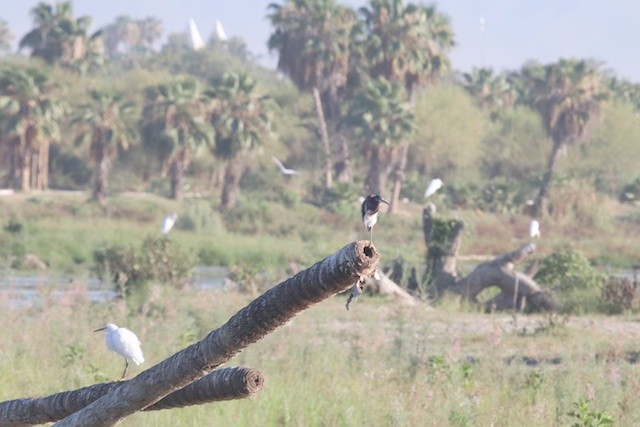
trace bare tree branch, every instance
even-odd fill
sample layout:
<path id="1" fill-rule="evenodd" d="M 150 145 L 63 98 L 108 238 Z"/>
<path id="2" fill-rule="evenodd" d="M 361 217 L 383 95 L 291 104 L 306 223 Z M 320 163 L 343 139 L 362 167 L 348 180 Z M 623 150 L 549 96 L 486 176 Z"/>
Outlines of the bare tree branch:
<path id="1" fill-rule="evenodd" d="M 27 426 L 58 421 L 70 415 L 129 381 L 115 381 L 107 383 L 101 383 L 75 390 L 62 392 L 47 397 L 18 399 L 0 403 L 0 425 L 8 427 Z M 155 410 L 175 408 L 211 402 L 245 398 L 257 394 L 262 388 L 265 379 L 260 372 L 254 369 L 242 367 L 234 367 L 215 370 L 206 376 L 167 396 L 144 410 Z"/>
<path id="2" fill-rule="evenodd" d="M 234 315 L 228 322 L 197 343 L 190 346 L 151 368 L 77 412 L 59 422 L 59 426 L 111 426 L 127 416 L 156 402 L 168 394 L 202 377 L 232 357 L 252 343 L 267 335 L 302 311 L 323 300 L 347 289 L 356 282 L 372 275 L 378 267 L 379 256 L 374 246 L 368 241 L 358 241 L 348 245 L 332 255 L 271 289 Z"/>

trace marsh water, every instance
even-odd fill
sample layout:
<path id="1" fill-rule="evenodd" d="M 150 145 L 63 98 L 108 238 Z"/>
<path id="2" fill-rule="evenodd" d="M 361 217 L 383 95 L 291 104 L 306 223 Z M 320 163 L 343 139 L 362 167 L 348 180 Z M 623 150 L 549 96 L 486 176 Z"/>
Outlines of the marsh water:
<path id="1" fill-rule="evenodd" d="M 12 271 L 6 271 L 0 278 L 0 300 L 7 301 L 13 306 L 29 306 L 36 305 L 49 298 L 57 298 L 77 294 L 83 294 L 88 300 L 96 302 L 116 298 L 116 293 L 110 283 L 105 283 L 94 277 L 77 278 L 69 275 L 53 275 L 47 272 L 19 275 Z M 218 266 L 199 266 L 194 269 L 194 274 L 190 283 L 194 288 L 202 290 L 211 290 L 223 288 L 228 272 L 227 268 Z"/>

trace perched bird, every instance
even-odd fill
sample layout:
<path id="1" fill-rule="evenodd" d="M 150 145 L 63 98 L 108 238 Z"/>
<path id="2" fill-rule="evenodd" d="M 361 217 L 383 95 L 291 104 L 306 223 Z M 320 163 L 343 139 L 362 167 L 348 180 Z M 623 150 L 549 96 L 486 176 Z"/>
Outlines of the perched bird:
<path id="1" fill-rule="evenodd" d="M 431 196 L 437 192 L 442 186 L 443 185 L 443 181 L 439 178 L 434 178 L 436 179 L 431 180 L 427 187 L 425 191 L 424 197 L 427 198 Z"/>
<path id="2" fill-rule="evenodd" d="M 131 331 L 125 328 L 119 327 L 112 323 L 108 323 L 104 327 L 94 330 L 94 332 L 102 331 L 106 331 L 106 344 L 108 349 L 122 356 L 125 360 L 125 368 L 121 379 L 125 378 L 128 366 L 130 360 L 139 365 L 144 362 L 143 354 L 140 346 L 141 344 L 136 335 Z"/>
<path id="3" fill-rule="evenodd" d="M 178 214 L 174 213 L 173 214 L 166 216 L 163 220 L 162 226 L 161 229 L 162 234 L 167 234 L 173 227 L 177 219 L 177 215 Z"/>
<path id="4" fill-rule="evenodd" d="M 377 221 L 377 216 L 380 208 L 380 204 L 384 203 L 390 206 L 390 203 L 383 199 L 378 193 L 374 195 L 368 195 L 363 202 L 361 208 L 362 217 L 363 223 L 365 227 L 371 234 L 370 239 L 373 243 L 372 234 L 372 230 Z"/>
<path id="5" fill-rule="evenodd" d="M 271 157 L 272 161 L 276 164 L 280 171 L 283 175 L 296 175 L 300 173 L 292 169 L 285 168 L 283 164 L 275 157 Z"/>
<path id="6" fill-rule="evenodd" d="M 531 221 L 529 229 L 529 233 L 531 238 L 540 237 L 540 225 L 538 221 L 534 219 L 534 220 Z"/>

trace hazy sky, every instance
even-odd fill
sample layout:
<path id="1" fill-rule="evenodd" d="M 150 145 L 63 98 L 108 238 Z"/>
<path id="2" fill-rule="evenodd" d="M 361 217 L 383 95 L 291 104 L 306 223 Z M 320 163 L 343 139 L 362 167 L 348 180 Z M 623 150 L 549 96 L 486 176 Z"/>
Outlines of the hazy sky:
<path id="1" fill-rule="evenodd" d="M 605 69 L 611 69 L 618 75 L 640 84 L 640 53 L 637 44 L 640 40 L 640 27 L 637 23 L 640 12 L 640 0 L 448 0 L 436 2 L 438 10 L 449 17 L 456 35 L 457 44 L 451 55 L 453 67 L 466 72 L 474 66 L 487 66 L 499 71 L 505 69 L 518 69 L 526 60 L 535 59 L 544 63 L 556 61 L 560 57 L 590 58 L 602 61 Z M 75 16 L 90 15 L 94 20 L 93 30 L 112 21 L 119 15 L 128 15 L 136 19 L 152 15 L 162 20 L 166 34 L 186 31 L 189 17 L 193 17 L 205 41 L 213 32 L 216 18 L 221 21 L 228 36 L 240 36 L 245 39 L 251 52 L 259 56 L 263 64 L 274 67 L 276 60 L 267 50 L 266 45 L 271 29 L 266 17 L 268 4 L 277 1 L 250 0 L 73 0 Z M 29 11 L 37 4 L 38 0 L 3 1 L 0 17 L 8 22 L 17 40 L 33 27 Z M 344 4 L 356 7 L 364 5 L 365 0 L 341 0 Z M 484 31 L 481 31 L 480 17 L 485 21 Z"/>

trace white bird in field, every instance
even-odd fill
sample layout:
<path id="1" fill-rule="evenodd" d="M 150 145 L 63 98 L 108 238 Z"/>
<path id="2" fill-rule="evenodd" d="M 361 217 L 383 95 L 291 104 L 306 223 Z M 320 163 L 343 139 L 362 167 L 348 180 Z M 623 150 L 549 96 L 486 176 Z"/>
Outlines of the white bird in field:
<path id="1" fill-rule="evenodd" d="M 126 375 L 127 369 L 129 364 L 129 360 L 133 361 L 137 366 L 144 362 L 143 354 L 140 346 L 141 343 L 135 334 L 131 331 L 125 328 L 119 327 L 111 323 L 107 323 L 104 327 L 94 330 L 94 332 L 102 331 L 106 331 L 106 344 L 108 349 L 122 356 L 125 360 L 125 368 L 121 378 L 124 379 Z"/>
<path id="2" fill-rule="evenodd" d="M 285 168 L 283 164 L 275 157 L 271 157 L 272 161 L 276 164 L 280 171 L 283 175 L 296 175 L 300 173 L 292 169 Z"/>
<path id="3" fill-rule="evenodd" d="M 439 178 L 434 178 L 436 179 L 431 180 L 427 187 L 425 191 L 424 197 L 427 198 L 431 196 L 437 192 L 442 186 L 443 185 L 443 181 Z"/>
<path id="4" fill-rule="evenodd" d="M 178 214 L 174 213 L 173 214 L 166 216 L 163 220 L 162 226 L 161 229 L 162 234 L 167 234 L 173 227 L 177 219 L 177 215 Z"/>
<path id="5" fill-rule="evenodd" d="M 534 219 L 534 220 L 531 221 L 529 229 L 529 233 L 531 238 L 540 237 L 540 225 L 538 221 Z"/>

